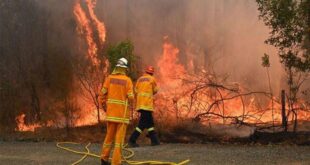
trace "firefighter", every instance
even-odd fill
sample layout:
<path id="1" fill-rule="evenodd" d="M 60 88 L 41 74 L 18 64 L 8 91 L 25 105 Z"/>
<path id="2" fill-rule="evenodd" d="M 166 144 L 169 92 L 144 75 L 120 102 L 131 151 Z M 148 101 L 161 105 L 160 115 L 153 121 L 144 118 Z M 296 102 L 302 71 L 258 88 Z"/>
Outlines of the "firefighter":
<path id="1" fill-rule="evenodd" d="M 108 161 L 111 149 L 113 146 L 114 141 L 114 150 L 111 163 L 114 165 L 121 165 L 121 150 L 125 136 L 127 127 L 129 123 L 129 119 L 130 113 L 128 109 L 128 101 L 132 102 L 134 98 L 133 91 L 133 87 L 132 82 L 130 78 L 126 76 L 127 67 L 128 61 L 124 58 L 118 59 L 118 61 L 116 66 L 111 75 L 108 76 L 105 81 L 102 88 L 101 92 L 100 103 L 106 102 L 106 114 L 107 130 L 106 134 L 102 148 L 101 159 L 101 165 L 107 165 L 111 164 Z M 106 101 L 102 101 L 104 96 L 107 98 Z"/>
<path id="2" fill-rule="evenodd" d="M 144 129 L 147 129 L 148 133 L 148 136 L 151 140 L 151 145 L 159 145 L 160 143 L 154 128 L 153 112 L 154 110 L 153 100 L 153 96 L 157 93 L 158 89 L 155 78 L 153 76 L 154 72 L 154 68 L 152 66 L 148 66 L 145 70 L 145 74 L 138 79 L 135 87 L 136 97 L 136 110 L 140 113 L 140 117 L 138 125 L 135 129 L 131 136 L 129 140 L 129 146 L 132 147 L 139 147 L 139 146 L 136 142 L 137 139 Z"/>

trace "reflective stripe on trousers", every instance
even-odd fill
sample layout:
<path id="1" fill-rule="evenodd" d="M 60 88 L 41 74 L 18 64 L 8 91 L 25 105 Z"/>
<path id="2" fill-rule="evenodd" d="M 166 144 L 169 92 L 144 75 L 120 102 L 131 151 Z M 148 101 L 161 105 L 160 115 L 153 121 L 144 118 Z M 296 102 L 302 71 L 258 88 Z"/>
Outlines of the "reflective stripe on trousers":
<path id="1" fill-rule="evenodd" d="M 136 130 L 137 131 L 140 133 L 142 133 L 142 130 L 138 127 L 135 128 Z"/>
<path id="2" fill-rule="evenodd" d="M 156 130 L 153 128 L 155 127 L 151 127 L 147 129 L 149 133 L 150 132 Z"/>
<path id="3" fill-rule="evenodd" d="M 103 160 L 108 160 L 112 147 L 111 148 L 113 141 L 114 143 L 114 150 L 111 163 L 117 165 L 121 164 L 121 144 L 123 144 L 126 132 L 127 126 L 127 124 L 110 122 L 107 122 L 107 131 L 102 149 L 101 158 Z"/>

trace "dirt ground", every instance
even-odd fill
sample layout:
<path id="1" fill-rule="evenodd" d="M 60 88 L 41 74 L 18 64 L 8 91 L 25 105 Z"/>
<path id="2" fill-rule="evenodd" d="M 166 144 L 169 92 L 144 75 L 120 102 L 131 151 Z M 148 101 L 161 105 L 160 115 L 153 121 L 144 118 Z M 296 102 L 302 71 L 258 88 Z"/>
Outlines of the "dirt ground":
<path id="1" fill-rule="evenodd" d="M 304 164 L 310 164 L 310 146 L 277 145 L 231 145 L 209 144 L 164 144 L 156 147 L 144 146 L 134 149 L 135 153 L 134 160 L 154 160 L 180 162 L 187 159 L 191 160 L 189 164 L 194 165 L 217 164 L 278 164 L 291 164 L 295 165 Z M 81 156 L 56 148 L 55 143 L 51 142 L 0 142 L 0 164 L 3 165 L 50 165 L 68 165 L 78 160 Z M 88 158 L 81 163 L 83 165 L 99 165 L 99 159 L 93 158 Z M 100 153 L 100 144 L 92 144 L 90 148 L 93 153 Z M 75 148 L 83 151 L 83 147 L 75 147 Z"/>

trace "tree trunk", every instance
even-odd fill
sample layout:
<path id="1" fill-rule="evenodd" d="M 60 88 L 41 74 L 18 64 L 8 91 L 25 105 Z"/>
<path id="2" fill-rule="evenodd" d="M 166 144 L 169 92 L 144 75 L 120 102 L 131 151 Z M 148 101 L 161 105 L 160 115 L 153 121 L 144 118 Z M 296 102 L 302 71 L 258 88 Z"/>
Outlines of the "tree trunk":
<path id="1" fill-rule="evenodd" d="M 285 90 L 282 90 L 281 93 L 281 97 L 282 111 L 282 127 L 284 128 L 284 132 L 287 132 L 287 123 L 286 110 L 286 106 L 285 97 L 286 99 L 285 94 Z"/>
<path id="2" fill-rule="evenodd" d="M 307 32 L 307 40 L 305 44 L 306 44 L 307 54 L 308 60 L 310 60 L 310 0 L 307 0 L 306 4 L 307 6 L 306 5 L 306 10 L 308 13 L 307 12 L 308 17 L 307 26 L 306 28 L 308 29 Z"/>
<path id="3" fill-rule="evenodd" d="M 37 91 L 35 86 L 32 82 L 31 85 L 31 102 L 32 108 L 34 112 L 34 118 L 32 118 L 36 121 L 41 121 L 41 114 L 40 103 L 40 99 L 39 99 Z"/>
<path id="4" fill-rule="evenodd" d="M 99 123 L 100 125 L 100 110 L 99 106 L 96 106 L 97 112 L 98 125 Z"/>
<path id="5" fill-rule="evenodd" d="M 69 102 L 67 96 L 64 98 L 64 111 L 66 126 L 65 124 L 66 132 L 67 136 L 69 136 L 71 124 L 71 116 L 72 118 L 71 113 L 71 108 L 69 106 Z"/>
<path id="6" fill-rule="evenodd" d="M 272 120 L 273 128 L 273 132 L 275 132 L 275 128 L 274 115 L 274 106 L 273 93 L 271 85 L 270 75 L 268 67 L 265 69 L 267 69 L 267 73 L 268 79 L 269 88 L 271 95 L 271 99 L 272 103 L 271 101 L 272 106 L 271 104 L 272 108 L 271 106 L 272 114 Z"/>
<path id="7" fill-rule="evenodd" d="M 293 131 L 296 132 L 297 131 L 298 123 L 298 115 L 297 111 L 294 110 L 293 113 L 294 111 L 294 126 Z"/>

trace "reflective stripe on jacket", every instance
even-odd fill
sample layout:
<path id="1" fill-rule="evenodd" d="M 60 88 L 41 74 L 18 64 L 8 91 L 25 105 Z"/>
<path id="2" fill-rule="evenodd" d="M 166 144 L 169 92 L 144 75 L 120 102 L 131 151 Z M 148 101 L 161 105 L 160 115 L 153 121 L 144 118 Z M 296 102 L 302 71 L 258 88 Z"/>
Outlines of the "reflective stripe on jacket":
<path id="1" fill-rule="evenodd" d="M 135 88 L 135 91 L 137 95 L 136 110 L 142 109 L 145 110 L 152 111 L 154 110 L 154 106 L 153 104 L 154 100 L 153 99 L 153 95 L 157 93 L 158 89 L 155 78 L 152 76 L 148 74 L 144 74 L 144 75 L 140 77 L 137 81 Z"/>

